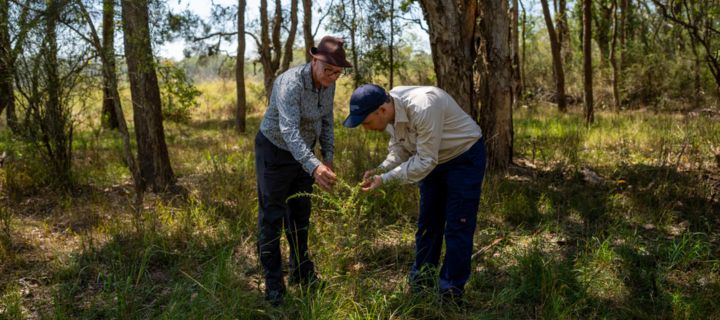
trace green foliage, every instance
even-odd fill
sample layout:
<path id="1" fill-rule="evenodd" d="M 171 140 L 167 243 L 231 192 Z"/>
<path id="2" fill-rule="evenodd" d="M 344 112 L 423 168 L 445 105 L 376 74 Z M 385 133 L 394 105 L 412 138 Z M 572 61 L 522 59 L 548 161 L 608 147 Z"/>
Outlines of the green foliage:
<path id="1" fill-rule="evenodd" d="M 3 192 L 11 199 L 16 200 L 36 192 L 51 181 L 52 171 L 47 165 L 46 159 L 40 155 L 33 144 L 11 138 L 8 139 L 5 148 L 6 156 L 2 178 L 3 182 Z"/>
<path id="2" fill-rule="evenodd" d="M 184 70 L 171 62 L 164 62 L 158 65 L 158 71 L 163 115 L 164 119 L 177 122 L 187 122 L 190 118 L 191 109 L 199 106 L 196 100 L 202 93 L 192 83 L 187 77 Z"/>
<path id="3" fill-rule="evenodd" d="M 333 244 L 328 243 L 330 251 L 339 253 L 335 260 L 336 268 L 350 273 L 359 260 L 358 252 L 366 248 L 369 243 L 369 239 L 364 237 L 368 221 L 367 206 L 368 201 L 365 193 L 361 192 L 360 185 L 350 185 L 340 178 L 332 192 L 321 191 L 312 193 L 301 193 L 290 196 L 288 200 L 299 197 L 308 197 L 318 201 L 322 208 L 322 215 L 329 218 L 333 223 L 329 230 L 323 230 L 319 232 L 331 232 L 344 235 L 341 239 Z"/>
<path id="4" fill-rule="evenodd" d="M 660 250 L 667 269 L 677 269 L 684 270 L 690 267 L 694 264 L 706 263 L 711 262 L 711 248 L 705 234 L 699 233 L 685 233 L 680 237 L 675 239 L 666 246 L 661 246 Z"/>

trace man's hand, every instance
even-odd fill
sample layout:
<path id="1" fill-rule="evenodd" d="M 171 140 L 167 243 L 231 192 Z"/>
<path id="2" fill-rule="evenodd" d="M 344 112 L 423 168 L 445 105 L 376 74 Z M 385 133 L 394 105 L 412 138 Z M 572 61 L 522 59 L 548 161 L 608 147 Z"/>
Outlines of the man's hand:
<path id="1" fill-rule="evenodd" d="M 323 161 L 321 162 L 331 170 L 334 171 L 334 165 L 332 161 Z"/>
<path id="2" fill-rule="evenodd" d="M 378 169 L 373 169 L 365 171 L 362 179 L 363 181 L 364 182 L 370 178 L 371 177 L 377 174 Z"/>
<path id="3" fill-rule="evenodd" d="M 377 188 L 381 186 L 383 182 L 382 181 L 382 177 L 378 175 L 374 175 L 365 180 L 361 185 L 361 189 L 363 192 L 367 192 Z"/>
<path id="4" fill-rule="evenodd" d="M 313 176 L 317 184 L 323 189 L 327 191 L 330 191 L 335 183 L 337 178 L 335 174 L 330 167 L 324 164 L 320 164 L 313 172 Z"/>

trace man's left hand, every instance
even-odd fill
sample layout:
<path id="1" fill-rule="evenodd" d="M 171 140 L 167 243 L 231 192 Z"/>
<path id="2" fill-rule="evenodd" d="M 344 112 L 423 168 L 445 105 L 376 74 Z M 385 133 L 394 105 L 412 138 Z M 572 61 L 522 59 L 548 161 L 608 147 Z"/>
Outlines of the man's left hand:
<path id="1" fill-rule="evenodd" d="M 333 171 L 335 170 L 334 166 L 333 161 L 322 161 L 323 164 L 328 167 Z"/>
<path id="2" fill-rule="evenodd" d="M 367 192 L 377 188 L 381 186 L 383 182 L 382 181 L 382 177 L 378 175 L 375 175 L 364 181 L 361 185 L 361 189 L 363 192 Z"/>

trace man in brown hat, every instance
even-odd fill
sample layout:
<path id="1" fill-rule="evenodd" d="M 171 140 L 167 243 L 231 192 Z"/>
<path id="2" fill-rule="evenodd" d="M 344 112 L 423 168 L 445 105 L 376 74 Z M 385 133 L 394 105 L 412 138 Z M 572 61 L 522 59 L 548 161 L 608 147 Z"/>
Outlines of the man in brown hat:
<path id="1" fill-rule="evenodd" d="M 290 270 L 289 283 L 294 284 L 313 284 L 317 279 L 313 264 L 308 255 L 307 241 L 311 203 L 307 196 L 286 200 L 295 193 L 312 193 L 312 184 L 317 183 L 322 189 L 330 190 L 337 179 L 333 169 L 334 136 L 333 129 L 333 106 L 335 83 L 345 69 L 352 66 L 346 59 L 342 39 L 326 36 L 311 50 L 312 62 L 289 69 L 278 76 L 274 83 L 268 106 L 255 139 L 255 153 L 258 201 L 259 254 L 265 277 L 265 299 L 275 306 L 282 304 L 285 287 L 282 271 L 280 240 L 283 224 L 290 249 Z M 320 142 L 322 161 L 317 158 L 313 151 L 316 141 Z"/>

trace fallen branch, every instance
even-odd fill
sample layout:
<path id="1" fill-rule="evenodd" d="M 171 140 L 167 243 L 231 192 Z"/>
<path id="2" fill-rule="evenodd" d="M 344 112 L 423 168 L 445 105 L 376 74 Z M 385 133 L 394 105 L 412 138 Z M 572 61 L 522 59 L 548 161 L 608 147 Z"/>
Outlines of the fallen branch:
<path id="1" fill-rule="evenodd" d="M 475 259 L 478 256 L 484 253 L 501 242 L 503 239 L 504 241 L 504 237 L 501 237 L 494 240 L 488 245 L 482 248 L 475 253 L 471 256 L 471 259 Z"/>

